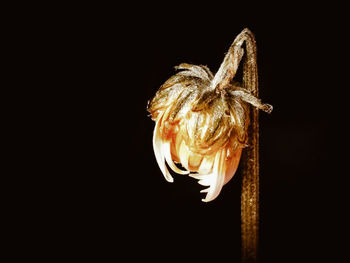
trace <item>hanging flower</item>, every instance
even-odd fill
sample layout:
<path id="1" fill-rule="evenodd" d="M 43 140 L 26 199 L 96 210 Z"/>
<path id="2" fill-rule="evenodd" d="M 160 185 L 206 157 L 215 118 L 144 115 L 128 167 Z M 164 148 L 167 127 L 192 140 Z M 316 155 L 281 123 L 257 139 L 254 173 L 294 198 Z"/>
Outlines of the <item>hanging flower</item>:
<path id="1" fill-rule="evenodd" d="M 148 109 L 155 124 L 153 139 L 153 145 L 155 156 L 161 171 L 168 182 L 174 182 L 166 164 L 175 172 L 179 174 L 186 174 L 199 180 L 199 184 L 208 187 L 200 192 L 206 193 L 206 197 L 202 201 L 209 202 L 218 196 L 223 186 L 232 178 L 236 171 L 241 157 L 242 149 L 246 146 L 249 121 L 249 103 L 267 112 L 272 112 L 272 105 L 262 104 L 260 100 L 254 96 L 237 82 L 232 81 L 243 54 L 242 42 L 237 41 L 239 35 L 232 45 L 215 77 L 206 66 L 200 66 L 183 63 L 175 68 L 180 71 L 169 79 L 162 85 L 148 105 Z M 181 164 L 181 168 L 175 164 Z"/>

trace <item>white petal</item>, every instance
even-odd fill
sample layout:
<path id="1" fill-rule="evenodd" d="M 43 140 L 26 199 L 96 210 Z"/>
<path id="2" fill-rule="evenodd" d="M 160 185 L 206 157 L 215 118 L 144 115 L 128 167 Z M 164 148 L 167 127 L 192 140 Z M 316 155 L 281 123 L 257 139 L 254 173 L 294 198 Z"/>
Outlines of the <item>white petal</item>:
<path id="1" fill-rule="evenodd" d="M 242 149 L 243 148 L 239 147 L 234 151 L 232 152 L 230 157 L 228 158 L 230 159 L 226 159 L 226 165 L 225 178 L 224 185 L 230 181 L 236 172 L 236 171 L 238 167 L 241 155 Z"/>
<path id="2" fill-rule="evenodd" d="M 190 155 L 188 148 L 185 143 L 185 141 L 182 141 L 181 146 L 180 144 L 179 155 L 178 153 L 180 160 L 180 161 L 183 167 L 187 170 L 189 170 L 188 165 L 189 153 Z"/>
<path id="3" fill-rule="evenodd" d="M 192 154 L 190 154 L 188 162 L 189 166 L 193 171 L 198 170 L 198 168 L 200 165 L 203 159 L 203 156 L 199 154 L 192 152 L 190 153 Z"/>
<path id="4" fill-rule="evenodd" d="M 198 182 L 200 185 L 209 186 L 214 182 L 212 181 L 216 179 L 215 178 L 213 174 L 199 175 L 201 174 L 190 174 L 189 176 L 199 180 Z"/>
<path id="5" fill-rule="evenodd" d="M 170 142 L 164 142 L 162 146 L 162 151 L 169 166 L 173 171 L 179 174 L 188 174 L 189 172 L 190 171 L 185 171 L 178 168 L 174 163 L 171 157 L 170 148 Z"/>
<path id="6" fill-rule="evenodd" d="M 174 181 L 166 166 L 163 152 L 162 151 L 162 145 L 163 143 L 160 136 L 159 131 L 160 121 L 161 123 L 162 118 L 159 118 L 156 122 L 155 129 L 154 127 L 153 142 L 153 147 L 157 162 L 159 166 L 161 171 L 168 182 L 172 182 Z"/>
<path id="7" fill-rule="evenodd" d="M 208 202 L 214 200 L 219 194 L 223 186 L 225 177 L 225 171 L 224 167 L 225 161 L 225 151 L 224 149 L 219 152 L 216 155 L 214 163 L 213 172 L 211 175 L 210 180 L 210 187 L 204 190 L 208 190 L 205 199 L 202 199 L 203 202 Z"/>
<path id="8" fill-rule="evenodd" d="M 209 175 L 195 174 L 189 174 L 189 176 L 195 178 L 196 179 L 200 179 L 198 180 L 203 179 L 204 179 Z"/>
<path id="9" fill-rule="evenodd" d="M 199 184 L 205 186 L 209 186 L 211 185 L 213 180 L 209 177 L 210 178 L 206 178 L 198 181 Z M 212 173 L 211 176 L 212 177 L 214 177 Z"/>
<path id="10" fill-rule="evenodd" d="M 214 159 L 213 158 L 209 158 L 205 157 L 206 158 L 203 158 L 202 162 L 199 168 L 198 169 L 198 173 L 201 174 L 207 174 L 211 173 L 214 161 Z"/>

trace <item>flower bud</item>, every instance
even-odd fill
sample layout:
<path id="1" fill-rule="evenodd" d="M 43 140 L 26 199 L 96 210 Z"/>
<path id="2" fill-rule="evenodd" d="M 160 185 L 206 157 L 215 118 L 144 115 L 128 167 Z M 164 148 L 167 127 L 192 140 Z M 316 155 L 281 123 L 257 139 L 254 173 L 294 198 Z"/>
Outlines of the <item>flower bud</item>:
<path id="1" fill-rule="evenodd" d="M 216 198 L 225 184 L 232 178 L 236 171 L 240 160 L 242 149 L 246 146 L 249 121 L 249 107 L 248 103 L 267 112 L 272 111 L 272 105 L 262 104 L 260 100 L 251 94 L 237 83 L 232 81 L 239 63 L 243 55 L 243 49 L 232 47 L 215 77 L 206 66 L 185 64 L 180 64 L 177 68 L 179 72 L 170 78 L 162 85 L 148 105 L 148 110 L 156 123 L 153 138 L 153 147 L 157 162 L 163 174 L 167 181 L 173 182 L 173 178 L 168 170 L 166 163 L 175 172 L 179 174 L 186 174 L 199 180 L 200 184 L 208 187 L 200 192 L 206 193 L 206 197 L 202 201 L 207 202 Z M 230 56 L 234 56 L 238 57 L 231 63 Z"/>

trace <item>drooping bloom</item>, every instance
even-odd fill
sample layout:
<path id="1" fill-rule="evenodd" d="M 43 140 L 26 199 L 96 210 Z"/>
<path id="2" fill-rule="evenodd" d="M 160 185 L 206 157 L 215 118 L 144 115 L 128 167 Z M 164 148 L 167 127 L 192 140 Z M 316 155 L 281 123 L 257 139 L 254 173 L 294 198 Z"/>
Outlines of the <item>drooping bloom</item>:
<path id="1" fill-rule="evenodd" d="M 173 182 L 173 178 L 168 169 L 166 163 L 175 172 L 179 174 L 186 174 L 199 180 L 199 184 L 208 187 L 200 192 L 206 193 L 206 197 L 202 201 L 207 202 L 216 198 L 225 184 L 232 178 L 237 169 L 243 148 L 246 146 L 247 136 L 247 130 L 249 122 L 249 103 L 267 112 L 272 111 L 272 105 L 262 104 L 260 100 L 255 97 L 237 83 L 232 81 L 234 75 L 244 51 L 239 49 L 238 62 L 229 60 L 230 50 L 215 77 L 207 67 L 182 63 L 176 68 L 180 71 L 169 79 L 162 85 L 148 105 L 148 109 L 155 124 L 153 139 L 153 145 L 155 156 L 161 171 L 167 181 Z M 224 68 L 235 67 L 232 72 Z"/>

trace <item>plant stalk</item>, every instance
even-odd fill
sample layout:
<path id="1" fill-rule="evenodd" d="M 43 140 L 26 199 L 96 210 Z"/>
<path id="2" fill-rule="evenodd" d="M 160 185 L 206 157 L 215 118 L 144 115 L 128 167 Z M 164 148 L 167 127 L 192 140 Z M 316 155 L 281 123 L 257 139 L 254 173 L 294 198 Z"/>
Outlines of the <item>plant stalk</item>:
<path id="1" fill-rule="evenodd" d="M 259 119 L 259 113 L 258 109 L 254 107 L 250 107 L 250 111 L 249 115 L 250 119 L 250 123 L 248 129 L 248 146 L 243 153 L 242 160 L 242 174 L 241 211 L 241 225 L 242 259 L 242 263 L 254 263 L 258 262 L 259 225 Z M 246 55 L 243 59 L 243 87 L 250 91 L 252 95 L 258 97 L 258 76 L 256 58 L 257 60 L 256 45 L 255 40 L 253 35 L 249 30 L 246 35 Z"/>

